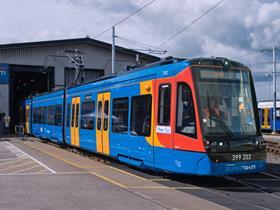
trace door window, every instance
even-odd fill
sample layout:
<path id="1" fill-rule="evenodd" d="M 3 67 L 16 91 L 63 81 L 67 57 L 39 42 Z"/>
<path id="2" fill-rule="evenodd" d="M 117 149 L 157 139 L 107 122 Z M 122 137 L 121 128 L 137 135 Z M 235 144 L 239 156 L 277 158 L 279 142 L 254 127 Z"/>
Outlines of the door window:
<path id="1" fill-rule="evenodd" d="M 98 102 L 98 106 L 97 121 L 97 130 L 101 130 L 101 124 L 102 110 L 102 101 L 100 101 Z"/>
<path id="2" fill-rule="evenodd" d="M 78 127 L 79 123 L 79 114 L 80 116 L 79 111 L 79 103 L 77 103 L 76 106 L 76 116 L 75 127 Z"/>
<path id="3" fill-rule="evenodd" d="M 107 99 L 104 104 L 104 123 L 103 127 L 105 131 L 108 130 L 109 116 L 109 102 Z"/>
<path id="4" fill-rule="evenodd" d="M 170 121 L 170 116 L 171 98 L 171 85 L 169 84 L 164 84 L 159 86 L 159 96 L 158 113 L 158 124 L 161 125 L 169 125 Z"/>
<path id="5" fill-rule="evenodd" d="M 193 101 L 191 89 L 190 88 L 187 84 L 183 83 L 179 83 L 178 85 L 177 92 L 177 113 L 176 128 L 176 132 L 188 136 L 192 137 L 196 137 L 196 131 L 195 114 Z"/>
<path id="6" fill-rule="evenodd" d="M 74 123 L 75 111 L 75 104 L 72 104 L 72 112 L 71 123 L 71 127 L 74 127 Z"/>

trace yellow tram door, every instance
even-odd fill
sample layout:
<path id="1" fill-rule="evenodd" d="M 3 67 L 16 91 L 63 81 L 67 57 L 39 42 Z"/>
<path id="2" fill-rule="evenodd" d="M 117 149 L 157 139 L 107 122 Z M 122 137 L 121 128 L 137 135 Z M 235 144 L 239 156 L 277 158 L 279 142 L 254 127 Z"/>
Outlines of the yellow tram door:
<path id="1" fill-rule="evenodd" d="M 270 109 L 268 108 L 264 108 L 262 112 L 262 123 L 261 128 L 264 129 L 270 129 Z"/>
<path id="2" fill-rule="evenodd" d="M 74 98 L 72 98 L 72 104 L 71 121 L 71 145 L 79 147 L 80 144 L 79 129 L 80 106 L 80 98 L 78 97 Z"/>
<path id="3" fill-rule="evenodd" d="M 110 115 L 110 92 L 105 92 L 107 93 L 102 93 L 98 94 L 97 99 L 97 103 L 96 128 L 96 142 L 97 152 L 100 153 L 108 155 L 110 154 L 109 143 L 109 135 Z"/>
<path id="4" fill-rule="evenodd" d="M 26 122 L 25 120 L 26 133 L 29 134 L 30 134 L 30 130 L 29 119 L 30 106 L 28 105 L 26 105 L 25 112 L 25 116 Z"/>

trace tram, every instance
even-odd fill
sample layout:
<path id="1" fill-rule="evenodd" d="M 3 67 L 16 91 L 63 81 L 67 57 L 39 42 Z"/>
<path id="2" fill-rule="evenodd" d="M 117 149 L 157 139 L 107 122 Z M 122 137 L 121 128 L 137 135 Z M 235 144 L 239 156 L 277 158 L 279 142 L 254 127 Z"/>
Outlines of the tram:
<path id="1" fill-rule="evenodd" d="M 264 102 L 259 102 L 258 105 L 260 120 L 261 130 L 264 132 L 271 132 L 273 129 L 273 102 L 271 101 L 262 101 Z M 280 132 L 280 102 L 279 100 L 276 104 L 276 125 L 275 123 L 276 132 Z"/>
<path id="2" fill-rule="evenodd" d="M 243 64 L 224 58 L 208 58 L 178 59 L 170 57 L 159 62 L 126 72 L 65 89 L 32 97 L 25 100 L 26 114 L 26 131 L 31 135 L 60 144 L 65 144 L 114 158 L 121 162 L 141 168 L 163 171 L 173 173 L 216 176 L 231 174 L 255 173 L 264 170 L 266 162 L 265 144 L 261 132 L 255 90 L 250 70 Z"/>

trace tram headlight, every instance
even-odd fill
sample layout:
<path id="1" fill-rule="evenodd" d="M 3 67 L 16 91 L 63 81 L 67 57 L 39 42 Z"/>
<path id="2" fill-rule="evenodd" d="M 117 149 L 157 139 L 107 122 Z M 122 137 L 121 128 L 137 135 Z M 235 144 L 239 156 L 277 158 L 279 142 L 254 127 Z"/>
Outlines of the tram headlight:
<path id="1" fill-rule="evenodd" d="M 208 141 L 210 140 L 206 140 L 204 141 L 205 147 L 205 149 L 210 152 L 223 152 L 227 151 L 228 147 L 228 145 L 226 141 L 222 140 L 214 140 Z"/>
<path id="2" fill-rule="evenodd" d="M 265 148 L 265 142 L 263 137 L 262 136 L 259 136 L 255 137 L 255 142 L 254 140 L 255 147 L 260 148 L 258 149 Z"/>
<path id="3" fill-rule="evenodd" d="M 217 147 L 215 146 L 217 146 L 217 142 L 215 141 L 214 140 L 211 144 L 211 146 Z"/>
<path id="4" fill-rule="evenodd" d="M 217 141 L 216 142 L 215 140 L 211 142 L 210 147 L 211 152 L 217 152 L 217 144 L 218 146 Z"/>
<path id="5" fill-rule="evenodd" d="M 228 150 L 228 146 L 229 146 L 227 142 L 223 140 L 219 140 L 217 148 L 218 153 L 219 152 L 226 152 Z"/>
<path id="6" fill-rule="evenodd" d="M 211 141 L 207 139 L 203 138 L 203 145 L 204 143 L 205 150 L 209 152 L 211 149 Z"/>
<path id="7" fill-rule="evenodd" d="M 264 143 L 264 138 L 261 136 L 257 136 L 255 139 L 255 144 L 256 146 L 261 145 L 265 144 Z"/>

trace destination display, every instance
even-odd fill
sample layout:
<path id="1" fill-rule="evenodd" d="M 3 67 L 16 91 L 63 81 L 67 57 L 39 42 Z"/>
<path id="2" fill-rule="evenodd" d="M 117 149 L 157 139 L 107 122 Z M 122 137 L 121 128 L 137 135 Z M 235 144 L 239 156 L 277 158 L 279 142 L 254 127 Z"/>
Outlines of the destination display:
<path id="1" fill-rule="evenodd" d="M 222 69 L 201 69 L 200 72 L 200 78 L 203 79 L 218 79 L 235 80 L 239 80 L 241 79 L 241 75 L 240 71 L 236 71 L 232 70 L 228 71 L 228 70 L 223 71 Z M 247 78 L 244 78 L 245 74 L 244 74 L 242 79 L 246 81 L 247 81 Z"/>

